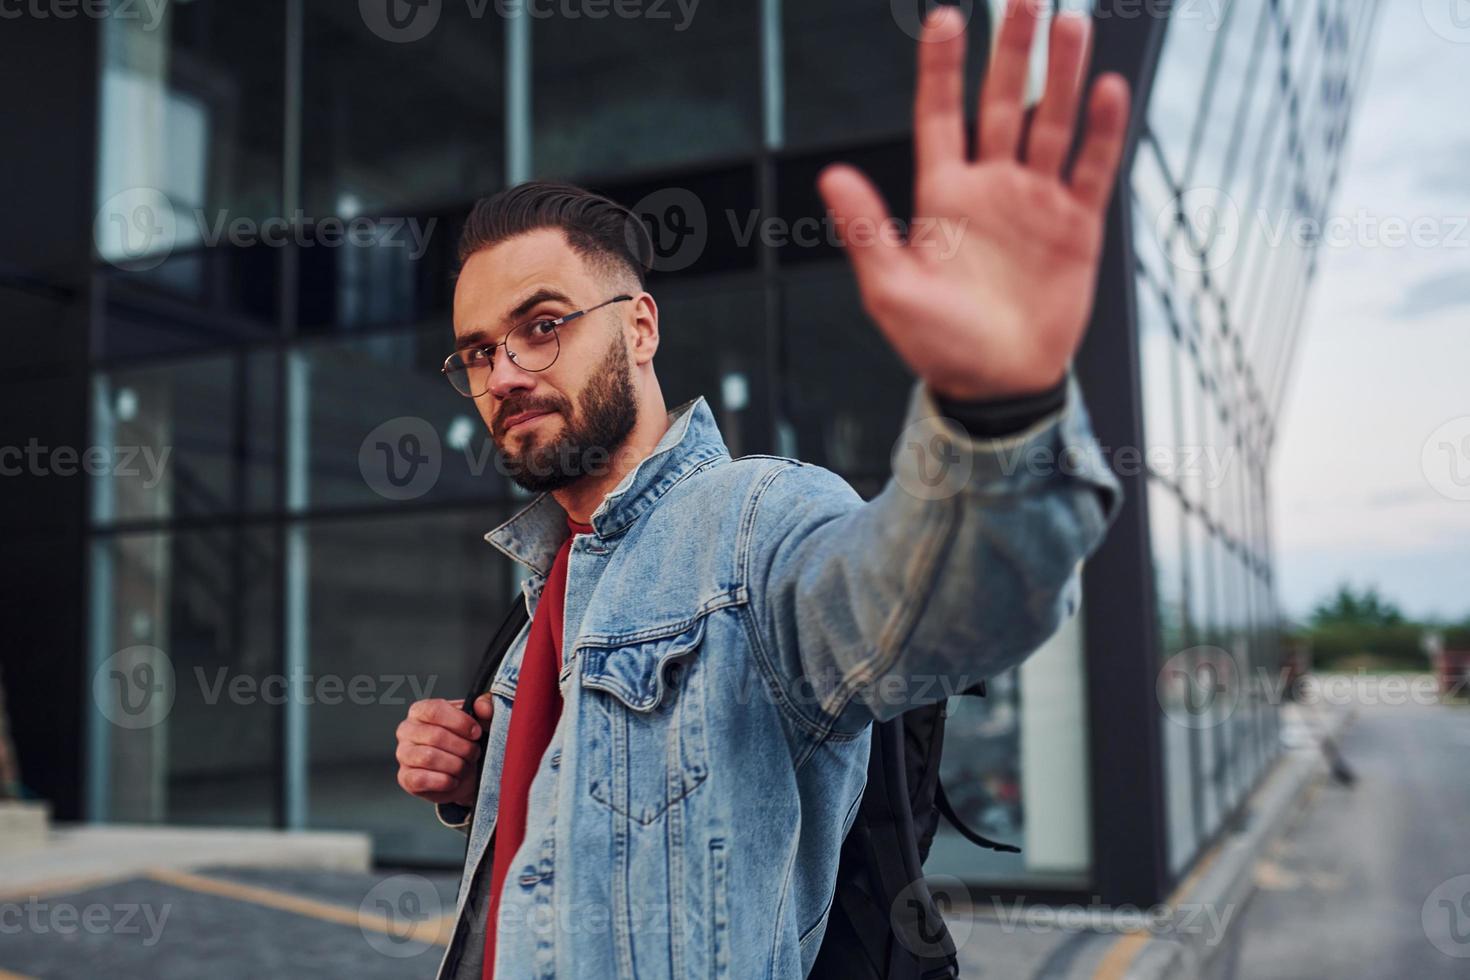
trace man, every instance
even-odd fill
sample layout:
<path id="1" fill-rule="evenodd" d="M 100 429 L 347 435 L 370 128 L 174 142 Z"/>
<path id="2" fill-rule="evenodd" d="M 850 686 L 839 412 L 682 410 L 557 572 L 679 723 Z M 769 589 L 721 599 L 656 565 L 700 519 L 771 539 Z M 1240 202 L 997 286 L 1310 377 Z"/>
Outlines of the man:
<path id="1" fill-rule="evenodd" d="M 851 167 L 828 167 L 818 185 L 845 238 L 866 309 L 916 376 L 892 480 L 868 503 L 829 470 L 778 457 L 730 458 L 703 397 L 667 412 L 652 362 L 659 343 L 659 313 L 625 233 L 627 216 L 608 201 L 567 185 L 525 184 L 478 203 L 465 229 L 453 312 L 458 349 L 444 369 L 477 407 L 516 479 L 542 496 L 486 537 L 532 573 L 523 592 L 532 617 L 471 717 L 454 701 L 418 701 L 398 731 L 399 783 L 470 837 L 456 921 L 441 977 L 800 977 L 810 969 L 824 933 L 841 845 L 864 788 L 871 725 L 1020 663 L 1075 609 L 1079 570 L 1118 508 L 1118 484 L 1101 465 L 1070 364 L 1091 312 L 1106 208 L 1122 149 L 1129 96 L 1122 78 L 1104 75 L 1091 90 L 1085 136 L 1070 174 L 1063 173 L 1078 115 L 1089 24 L 1076 16 L 1053 21 L 1046 93 L 1024 135 L 1023 91 L 1037 12 L 1025 1 L 1007 11 L 981 97 L 977 159 L 968 159 L 962 109 L 963 23 L 954 9 L 937 8 L 920 40 L 915 127 L 915 213 L 960 234 L 958 248 L 942 250 L 881 233 L 889 218 L 874 187 Z"/>

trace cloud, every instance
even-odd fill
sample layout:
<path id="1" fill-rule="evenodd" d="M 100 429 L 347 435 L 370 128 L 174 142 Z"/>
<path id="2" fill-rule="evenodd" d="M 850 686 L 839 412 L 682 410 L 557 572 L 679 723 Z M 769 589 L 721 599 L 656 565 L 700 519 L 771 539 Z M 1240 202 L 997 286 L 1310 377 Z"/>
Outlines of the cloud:
<path id="1" fill-rule="evenodd" d="M 1463 271 L 1453 270 L 1421 278 L 1407 288 L 1392 312 L 1394 316 L 1410 319 L 1419 318 L 1446 309 L 1470 304 L 1470 278 Z"/>

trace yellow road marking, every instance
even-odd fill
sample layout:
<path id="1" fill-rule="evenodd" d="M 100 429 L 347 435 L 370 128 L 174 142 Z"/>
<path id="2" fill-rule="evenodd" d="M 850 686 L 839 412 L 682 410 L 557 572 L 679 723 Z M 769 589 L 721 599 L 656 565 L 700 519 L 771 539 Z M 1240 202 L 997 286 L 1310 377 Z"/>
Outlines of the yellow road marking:
<path id="1" fill-rule="evenodd" d="M 455 921 L 454 913 L 416 922 L 409 927 L 393 922 L 383 915 L 299 896 L 267 888 L 175 870 L 156 869 L 146 873 L 154 880 L 188 890 L 247 902 L 329 922 L 387 934 L 399 940 L 413 940 L 443 946 L 448 944 Z"/>
<path id="2" fill-rule="evenodd" d="M 35 980 L 37 979 L 26 975 L 10 972 L 0 967 L 0 980 Z"/>
<path id="3" fill-rule="evenodd" d="M 1121 980 L 1130 965 L 1149 940 L 1151 936 L 1146 932 L 1131 932 L 1120 937 L 1109 949 L 1099 963 L 1093 976 L 1095 980 Z"/>

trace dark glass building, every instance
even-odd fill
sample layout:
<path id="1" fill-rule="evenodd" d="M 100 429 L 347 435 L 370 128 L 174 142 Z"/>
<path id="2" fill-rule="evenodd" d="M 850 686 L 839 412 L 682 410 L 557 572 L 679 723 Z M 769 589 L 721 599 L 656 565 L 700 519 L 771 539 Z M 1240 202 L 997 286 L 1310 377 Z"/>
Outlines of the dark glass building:
<path id="1" fill-rule="evenodd" d="M 2 109 L 7 130 L 37 134 L 14 154 L 24 188 L 0 262 L 0 301 L 15 340 L 4 387 L 3 444 L 88 447 L 94 466 L 9 481 L 5 680 L 24 781 L 67 819 L 364 830 L 381 861 L 457 864 L 463 843 L 395 785 L 394 729 L 412 699 L 460 695 L 484 641 L 517 589 L 516 569 L 480 538 L 527 499 L 498 472 L 478 416 L 444 381 L 457 232 L 474 198 L 530 176 L 568 178 L 614 196 L 643 215 L 659 249 L 650 288 L 663 310 L 659 376 L 670 405 L 705 394 L 734 453 L 786 453 L 836 469 L 867 496 L 883 485 L 909 376 L 862 311 L 846 260 L 823 232 L 815 174 L 836 158 L 865 168 L 900 215 L 911 209 L 910 112 L 920 3 L 838 0 L 704 0 L 689 17 L 678 4 L 515 4 L 197 0 L 62 22 L 32 17 L 10 26 L 9 90 L 37 93 Z M 1277 242 L 1278 223 L 1326 213 L 1377 4 L 1360 0 L 1237 0 L 1098 3 L 1095 70 L 1121 70 L 1136 85 L 1135 148 L 1112 212 L 1095 319 L 1077 364 L 1099 436 L 1127 488 L 1127 508 L 1087 572 L 1083 611 L 1020 669 L 992 680 L 990 698 L 954 701 L 944 763 L 949 796 L 981 832 L 1022 845 L 1020 855 L 984 852 L 945 832 L 927 866 L 992 892 L 1158 902 L 1227 827 L 1277 754 L 1272 677 L 1279 663 L 1268 514 L 1270 441 L 1317 258 L 1314 242 Z M 993 4 L 970 10 L 972 92 L 983 70 Z M 422 466 L 395 470 L 394 449 L 408 445 Z"/>

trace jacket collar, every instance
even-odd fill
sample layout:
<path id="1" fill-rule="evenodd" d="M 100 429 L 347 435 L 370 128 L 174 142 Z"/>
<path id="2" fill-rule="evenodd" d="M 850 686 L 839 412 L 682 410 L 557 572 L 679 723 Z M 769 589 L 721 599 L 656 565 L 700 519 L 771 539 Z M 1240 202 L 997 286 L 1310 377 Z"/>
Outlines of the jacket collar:
<path id="1" fill-rule="evenodd" d="M 651 453 L 638 463 L 604 499 L 589 519 L 598 538 L 605 539 L 618 535 L 652 507 L 664 493 L 697 467 L 715 458 L 729 454 L 705 397 L 700 396 L 669 411 L 669 426 Z M 565 511 L 550 493 L 543 493 L 508 520 L 484 536 L 486 540 L 508 556 L 542 575 L 548 574 L 558 548 L 568 534 Z"/>

